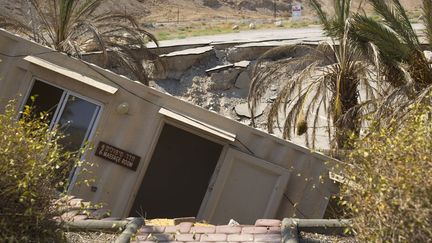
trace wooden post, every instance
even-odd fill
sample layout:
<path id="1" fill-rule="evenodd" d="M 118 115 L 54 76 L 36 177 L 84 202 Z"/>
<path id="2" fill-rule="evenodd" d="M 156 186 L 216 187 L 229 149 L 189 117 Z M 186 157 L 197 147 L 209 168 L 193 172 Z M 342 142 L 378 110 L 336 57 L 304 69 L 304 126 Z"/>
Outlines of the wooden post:
<path id="1" fill-rule="evenodd" d="M 179 24 L 179 22 L 180 16 L 179 18 L 180 13 L 179 6 L 177 9 L 177 24 Z"/>

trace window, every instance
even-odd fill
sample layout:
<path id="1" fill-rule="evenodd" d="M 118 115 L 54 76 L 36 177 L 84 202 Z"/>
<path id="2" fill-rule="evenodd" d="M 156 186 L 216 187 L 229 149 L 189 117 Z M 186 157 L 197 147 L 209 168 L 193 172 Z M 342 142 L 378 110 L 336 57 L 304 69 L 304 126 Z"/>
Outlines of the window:
<path id="1" fill-rule="evenodd" d="M 93 131 L 96 126 L 96 122 L 102 106 L 96 104 L 83 97 L 66 90 L 61 89 L 38 80 L 35 80 L 32 88 L 26 101 L 26 105 L 31 105 L 33 114 L 36 115 L 42 112 L 47 112 L 51 130 L 54 126 L 58 126 L 60 130 L 65 136 L 60 142 L 66 150 L 71 152 L 79 150 L 90 137 Z M 69 175 L 69 179 L 73 179 L 73 173 L 76 168 L 71 168 L 71 174 Z"/>
<path id="2" fill-rule="evenodd" d="M 34 116 L 42 112 L 47 112 L 49 121 L 52 121 L 54 114 L 63 95 L 64 91 L 58 88 L 39 81 L 35 81 L 26 103 L 26 104 L 32 107 L 32 112 Z M 32 97 L 35 99 L 34 102 L 29 98 Z"/>

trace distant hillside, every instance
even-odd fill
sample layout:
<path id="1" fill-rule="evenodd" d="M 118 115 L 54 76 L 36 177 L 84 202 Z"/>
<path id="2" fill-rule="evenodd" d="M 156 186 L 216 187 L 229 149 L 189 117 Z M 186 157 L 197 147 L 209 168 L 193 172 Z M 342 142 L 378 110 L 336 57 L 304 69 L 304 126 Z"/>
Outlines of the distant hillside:
<path id="1" fill-rule="evenodd" d="M 106 0 L 102 7 L 104 10 L 123 11 L 135 14 L 148 21 L 174 21 L 178 18 L 183 21 L 196 20 L 206 20 L 222 18 L 267 18 L 273 16 L 274 4 L 274 0 Z M 0 0 L 0 11 L 15 14 L 20 14 L 21 10 L 21 4 L 29 0 Z M 278 17 L 290 16 L 290 8 L 293 0 L 275 0 Z M 421 5 L 421 0 L 401 0 L 405 7 L 411 11 L 418 9 Z M 306 3 L 304 9 L 304 15 L 311 15 L 312 13 Z M 333 0 L 323 0 L 324 6 L 329 7 Z M 371 8 L 366 7 L 368 12 Z M 361 0 L 354 0 L 358 3 Z M 299 2 L 307 2 L 304 0 Z"/>

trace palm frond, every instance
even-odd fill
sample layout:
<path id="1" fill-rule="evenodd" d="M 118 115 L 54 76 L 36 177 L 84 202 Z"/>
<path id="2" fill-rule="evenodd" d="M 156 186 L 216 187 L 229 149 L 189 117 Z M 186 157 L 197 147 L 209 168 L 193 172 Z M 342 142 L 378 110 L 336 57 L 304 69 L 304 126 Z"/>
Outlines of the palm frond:
<path id="1" fill-rule="evenodd" d="M 351 0 L 333 0 L 333 6 L 335 12 L 330 19 L 328 14 L 323 11 L 322 5 L 319 0 L 309 0 L 309 4 L 315 12 L 320 20 L 323 26 L 324 31 L 326 35 L 333 38 L 338 39 L 342 38 L 344 31 L 345 23 L 350 16 L 351 6 Z"/>
<path id="2" fill-rule="evenodd" d="M 82 53 L 86 51 L 91 47 L 92 51 L 102 51 L 104 55 L 106 64 L 108 57 L 113 57 L 131 71 L 137 79 L 147 85 L 148 81 L 147 75 L 142 64 L 143 59 L 157 59 L 155 55 L 146 50 L 146 42 L 153 41 L 158 46 L 157 40 L 153 34 L 140 27 L 139 22 L 132 16 L 124 13 L 106 12 L 97 11 L 104 0 L 29 0 L 32 8 L 36 13 L 35 18 L 39 25 L 36 31 L 28 27 L 27 24 L 20 22 L 13 16 L 1 16 L 2 20 L 0 25 L 4 27 L 13 27 L 42 44 L 47 45 L 55 49 L 77 57 L 81 57 Z M 108 52 L 113 52 L 110 56 Z"/>
<path id="3" fill-rule="evenodd" d="M 375 85 L 370 84 L 366 77 L 370 76 L 367 64 L 361 60 L 366 60 L 371 57 L 362 51 L 362 47 L 353 44 L 352 36 L 356 36 L 365 49 L 371 50 L 371 44 L 364 40 L 363 36 L 351 34 L 351 0 L 334 0 L 333 5 L 335 13 L 331 18 L 323 11 L 321 3 L 317 0 L 308 0 L 321 21 L 326 35 L 332 38 L 330 43 L 321 43 L 317 46 L 309 49 L 301 56 L 296 56 L 285 62 L 276 61 L 274 57 L 287 57 L 287 53 L 291 53 L 296 47 L 283 47 L 269 51 L 262 56 L 255 67 L 253 79 L 248 99 L 252 112 L 255 108 L 257 103 L 266 92 L 267 87 L 271 85 L 274 80 L 284 80 L 276 99 L 270 109 L 267 119 L 267 126 L 270 133 L 276 125 L 281 129 L 283 137 L 289 139 L 295 134 L 299 135 L 304 134 L 306 145 L 314 147 L 318 133 L 325 126 L 329 141 L 336 140 L 332 146 L 340 148 L 346 146 L 345 142 L 351 133 L 358 133 L 361 126 L 359 110 L 352 111 L 360 102 L 359 88 L 361 84 L 366 86 L 368 96 L 377 97 Z M 292 64 L 297 62 L 304 62 L 308 65 L 296 73 L 292 73 Z M 265 67 L 261 66 L 261 60 L 266 60 Z M 283 126 L 279 125 L 283 114 Z M 322 119 L 323 113 L 327 119 Z M 347 115 L 351 119 L 344 119 Z"/>
<path id="4" fill-rule="evenodd" d="M 423 21 L 425 26 L 425 30 L 424 31 L 429 44 L 430 45 L 432 45 L 432 1 L 428 0 L 424 0 L 422 1 L 423 5 L 422 7 L 423 17 Z"/>
<path id="5" fill-rule="evenodd" d="M 332 31 L 332 27 L 328 19 L 327 15 L 323 10 L 322 5 L 319 0 L 309 0 L 309 4 L 312 8 L 314 10 L 323 26 L 324 31 L 328 34 L 331 35 Z"/>
<path id="6" fill-rule="evenodd" d="M 398 0 L 391 0 L 392 4 L 388 4 L 386 0 L 368 0 L 372 5 L 374 9 L 383 19 L 386 24 L 399 35 L 402 40 L 408 45 L 412 47 L 419 46 L 419 42 L 414 30 L 412 27 L 408 17 L 404 9 Z"/>

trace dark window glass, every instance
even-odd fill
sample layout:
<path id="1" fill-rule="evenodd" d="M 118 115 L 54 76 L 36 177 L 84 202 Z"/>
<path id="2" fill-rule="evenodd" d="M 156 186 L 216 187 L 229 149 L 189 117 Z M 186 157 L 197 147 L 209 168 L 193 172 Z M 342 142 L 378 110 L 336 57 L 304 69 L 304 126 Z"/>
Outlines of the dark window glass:
<path id="1" fill-rule="evenodd" d="M 87 139 L 89 131 L 91 130 L 94 119 L 99 109 L 99 106 L 69 94 L 66 104 L 58 122 L 59 127 L 61 132 L 66 136 L 61 142 L 67 151 L 76 151 L 80 149 L 84 141 Z"/>
<path id="2" fill-rule="evenodd" d="M 28 99 L 27 100 L 26 105 L 32 106 L 32 115 L 37 116 L 42 112 L 48 113 L 48 120 L 50 123 L 52 119 L 62 96 L 63 90 L 45 83 L 40 81 L 36 80 L 31 91 Z M 31 97 L 35 98 L 34 103 L 31 98 Z"/>

